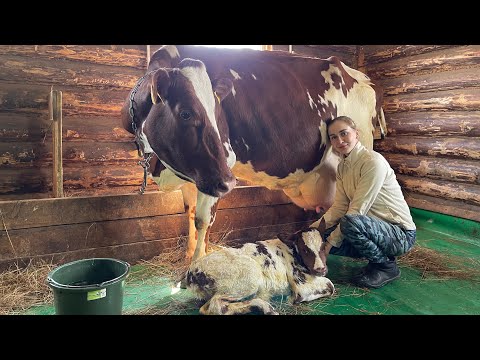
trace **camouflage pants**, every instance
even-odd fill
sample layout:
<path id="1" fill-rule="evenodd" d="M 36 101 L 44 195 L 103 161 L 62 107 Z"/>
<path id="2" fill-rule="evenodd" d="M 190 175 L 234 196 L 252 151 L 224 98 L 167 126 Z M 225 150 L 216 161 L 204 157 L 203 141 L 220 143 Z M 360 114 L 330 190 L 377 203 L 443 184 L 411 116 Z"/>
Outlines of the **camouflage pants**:
<path id="1" fill-rule="evenodd" d="M 371 262 L 378 263 L 387 261 L 389 256 L 391 258 L 404 254 L 409 251 L 414 244 L 416 239 L 416 230 L 404 230 L 397 225 L 391 224 L 376 218 L 363 215 L 346 215 L 341 218 L 339 223 L 340 229 L 343 235 L 343 241 L 340 247 L 331 247 L 330 254 L 345 256 L 356 258 L 365 258 Z M 336 225 L 326 230 L 325 235 L 326 239 L 338 225 Z"/>

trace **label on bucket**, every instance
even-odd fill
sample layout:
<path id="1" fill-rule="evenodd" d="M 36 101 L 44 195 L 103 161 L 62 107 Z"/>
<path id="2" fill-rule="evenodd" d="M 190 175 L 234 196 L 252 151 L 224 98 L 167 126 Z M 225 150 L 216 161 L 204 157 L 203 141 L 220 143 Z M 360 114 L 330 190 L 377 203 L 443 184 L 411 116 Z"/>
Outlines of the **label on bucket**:
<path id="1" fill-rule="evenodd" d="M 103 289 L 91 291 L 87 293 L 87 301 L 95 300 L 106 297 L 106 288 L 103 288 Z"/>

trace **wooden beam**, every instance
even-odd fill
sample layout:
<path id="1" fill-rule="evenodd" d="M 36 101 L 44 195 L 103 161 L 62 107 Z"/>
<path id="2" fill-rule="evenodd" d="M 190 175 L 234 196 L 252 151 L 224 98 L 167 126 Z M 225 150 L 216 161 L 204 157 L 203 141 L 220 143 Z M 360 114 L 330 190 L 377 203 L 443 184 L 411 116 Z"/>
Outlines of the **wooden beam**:
<path id="1" fill-rule="evenodd" d="M 50 118 L 52 121 L 52 134 L 53 146 L 52 150 L 53 156 L 53 197 L 60 198 L 64 196 L 63 191 L 63 169 L 62 146 L 62 92 L 57 90 L 52 89 L 49 98 L 49 110 Z"/>

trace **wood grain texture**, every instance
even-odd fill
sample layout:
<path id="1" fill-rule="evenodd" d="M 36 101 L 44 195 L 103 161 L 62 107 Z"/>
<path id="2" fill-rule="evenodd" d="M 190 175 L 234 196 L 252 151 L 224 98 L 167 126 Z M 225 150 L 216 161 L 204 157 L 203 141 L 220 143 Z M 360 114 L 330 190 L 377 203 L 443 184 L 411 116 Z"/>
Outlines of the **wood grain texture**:
<path id="1" fill-rule="evenodd" d="M 480 161 L 475 161 L 441 158 L 429 156 L 412 156 L 400 154 L 396 154 L 384 153 L 383 155 L 397 174 L 407 175 L 422 178 L 428 178 L 449 181 L 470 183 L 480 185 Z"/>
<path id="2" fill-rule="evenodd" d="M 390 62 L 399 58 L 409 57 L 441 50 L 457 47 L 461 45 L 364 45 L 365 60 L 366 66 L 371 67 L 377 63 L 386 62 Z"/>
<path id="3" fill-rule="evenodd" d="M 386 114 L 401 112 L 420 111 L 470 111 L 478 111 L 480 108 L 480 91 L 475 88 L 464 89 L 413 94 L 390 96 L 384 98 L 383 107 Z"/>
<path id="4" fill-rule="evenodd" d="M 464 136 L 471 137 L 480 137 L 480 111 L 449 111 L 445 112 L 402 112 L 386 115 L 386 119 L 388 126 L 387 136 L 391 137 L 404 135 L 423 136 L 443 136 L 460 137 Z"/>
<path id="5" fill-rule="evenodd" d="M 397 175 L 398 180 L 403 189 L 410 193 L 411 192 L 436 197 L 441 199 L 445 199 L 459 201 L 476 206 L 480 206 L 480 185 L 469 184 L 456 182 L 429 179 L 412 177 L 404 175 Z"/>
<path id="6" fill-rule="evenodd" d="M 410 56 L 376 64 L 367 65 L 368 75 L 374 79 L 379 79 L 394 78 L 407 75 L 413 75 L 417 76 L 432 73 L 436 73 L 461 69 L 467 69 L 473 67 L 478 67 L 480 64 L 480 45 L 469 45 L 449 48 L 416 56 Z"/>
<path id="7" fill-rule="evenodd" d="M 86 62 L 105 65 L 131 67 L 146 70 L 146 45 L 2 45 L 0 48 L 0 55 L 5 55 L 10 56 L 14 55 L 24 57 L 28 59 L 67 60 L 73 61 Z"/>
<path id="8" fill-rule="evenodd" d="M 100 89 L 119 88 L 131 90 L 134 87 L 138 79 L 144 74 L 144 70 L 140 69 L 121 66 L 110 66 L 99 64 L 93 65 L 60 59 L 47 59 L 37 58 L 33 62 L 31 58 L 25 57 L 5 55 L 0 55 L 0 81 L 8 83 L 18 83 L 38 85 L 71 86 L 92 87 Z"/>
<path id="9" fill-rule="evenodd" d="M 458 217 L 480 222 L 480 207 L 474 205 L 464 203 L 466 202 L 446 199 L 441 199 L 436 197 L 415 193 L 408 193 L 405 198 L 409 206 L 456 217 Z"/>
<path id="10" fill-rule="evenodd" d="M 374 143 L 375 150 L 382 152 L 414 155 L 437 156 L 442 157 L 457 158 L 469 160 L 480 160 L 480 141 L 475 138 L 466 138 L 416 137 L 412 136 L 410 137 L 404 137 L 388 138 Z"/>
<path id="11" fill-rule="evenodd" d="M 128 195 L 76 198 L 68 198 L 9 201 L 0 202 L 0 208 L 7 230 L 30 228 L 45 226 L 61 225 L 114 220 L 171 214 L 184 213 L 183 197 L 180 190 L 168 193 L 147 193 L 143 195 Z"/>
<path id="12" fill-rule="evenodd" d="M 385 96 L 389 96 L 401 94 L 405 94 L 425 92 L 474 88 L 479 92 L 480 82 L 480 67 L 474 68 L 446 71 L 446 72 L 415 76 L 409 75 L 396 78 L 381 80 L 381 86 L 383 87 Z"/>

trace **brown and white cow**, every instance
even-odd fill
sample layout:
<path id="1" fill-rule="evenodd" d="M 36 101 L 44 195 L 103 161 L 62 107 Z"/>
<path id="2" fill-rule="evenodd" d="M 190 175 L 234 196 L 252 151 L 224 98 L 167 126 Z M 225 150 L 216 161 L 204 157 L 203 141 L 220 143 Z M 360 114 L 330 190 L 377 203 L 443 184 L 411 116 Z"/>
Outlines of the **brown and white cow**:
<path id="1" fill-rule="evenodd" d="M 156 154 L 149 166 L 154 180 L 164 192 L 181 188 L 188 211 L 190 222 L 187 258 L 204 256 L 209 230 L 214 221 L 218 200 L 234 188 L 237 177 L 271 189 L 282 189 L 297 205 L 306 209 L 329 209 L 334 199 L 336 169 L 339 159 L 332 151 L 327 134 L 325 121 L 340 115 L 350 116 L 358 125 L 362 143 L 369 148 L 373 147 L 373 128 L 378 122 L 385 133 L 385 123 L 381 106 L 382 95 L 366 75 L 345 65 L 336 57 L 322 59 L 299 56 L 277 51 L 239 50 L 168 45 L 162 47 L 153 54 L 146 73 L 131 91 L 122 110 L 122 119 L 125 128 L 136 135 L 137 144 L 147 154 Z"/>
<path id="2" fill-rule="evenodd" d="M 271 315 L 278 314 L 269 301 L 274 296 L 285 295 L 289 297 L 289 302 L 295 304 L 314 300 L 334 294 L 334 285 L 326 276 L 327 268 L 320 252 L 323 241 L 322 235 L 325 229 L 324 220 L 319 227 L 299 231 L 289 236 L 281 236 L 277 239 L 268 240 L 245 244 L 239 248 L 233 248 L 227 247 L 210 253 L 192 262 L 186 275 L 186 286 L 198 299 L 206 301 L 200 309 L 200 314 L 211 315 L 231 315 L 251 313 L 257 313 Z"/>

